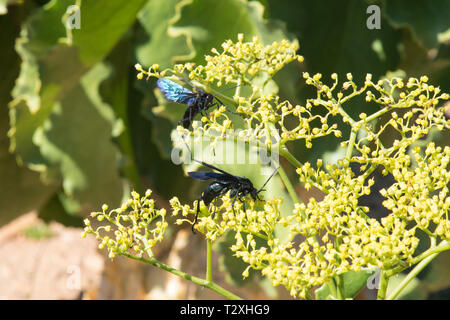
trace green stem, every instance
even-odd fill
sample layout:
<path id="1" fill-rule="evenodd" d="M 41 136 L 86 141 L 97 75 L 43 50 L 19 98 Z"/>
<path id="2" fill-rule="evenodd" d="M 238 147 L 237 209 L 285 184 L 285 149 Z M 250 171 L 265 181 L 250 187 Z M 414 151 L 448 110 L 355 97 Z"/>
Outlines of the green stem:
<path id="1" fill-rule="evenodd" d="M 415 258 L 415 260 L 420 261 L 408 274 L 398 286 L 394 290 L 387 298 L 388 300 L 392 300 L 396 299 L 401 292 L 408 284 L 411 281 L 435 258 L 440 252 L 450 249 L 450 242 L 446 241 L 442 241 L 437 247 L 433 247 L 422 253 L 422 254 Z"/>
<path id="2" fill-rule="evenodd" d="M 399 273 L 406 269 L 408 266 L 416 264 L 427 258 L 432 255 L 448 250 L 450 250 L 450 241 L 446 241 L 444 240 L 437 246 L 429 249 L 424 252 L 413 259 L 411 263 L 407 266 L 399 266 L 388 271 L 387 270 L 389 278 L 390 277 Z"/>
<path id="3" fill-rule="evenodd" d="M 343 110 L 342 104 L 338 103 L 338 101 L 333 98 L 332 97 L 332 102 L 338 106 L 338 110 L 340 114 L 341 114 L 343 118 L 347 118 L 349 122 L 352 127 L 356 124 L 356 121 L 352 119 L 344 109 Z"/>
<path id="4" fill-rule="evenodd" d="M 356 138 L 357 132 L 352 129 L 349 140 L 349 144 L 347 148 L 346 154 L 346 158 L 349 160 L 350 160 L 352 155 L 354 144 L 356 140 Z"/>
<path id="5" fill-rule="evenodd" d="M 383 108 L 364 119 L 364 123 L 366 123 L 366 124 L 375 119 L 376 119 L 382 115 L 390 110 L 392 110 L 392 107 L 390 106 Z"/>
<path id="6" fill-rule="evenodd" d="M 281 165 L 280 166 L 278 170 L 279 175 L 285 186 L 291 198 L 294 203 L 300 203 L 300 201 L 297 194 L 290 181 L 286 173 Z"/>
<path id="7" fill-rule="evenodd" d="M 212 249 L 211 240 L 209 239 L 207 239 L 207 256 L 206 275 L 206 279 L 208 282 L 212 282 Z"/>
<path id="8" fill-rule="evenodd" d="M 386 271 L 382 270 L 380 272 L 380 276 L 379 287 L 377 295 L 377 300 L 385 300 L 387 290 L 389 279 L 388 274 L 387 276 Z"/>
<path id="9" fill-rule="evenodd" d="M 450 250 L 450 241 L 443 240 L 438 246 L 429 249 L 421 254 L 415 258 L 414 259 L 413 264 L 417 263 L 422 260 L 433 254 L 442 252 L 443 251 Z"/>
<path id="10" fill-rule="evenodd" d="M 239 97 L 240 95 L 240 91 L 242 83 L 240 76 L 237 80 L 237 86 L 235 92 L 235 96 Z"/>
<path id="11" fill-rule="evenodd" d="M 309 290 L 306 292 L 306 294 L 305 299 L 308 300 L 313 300 L 313 298 Z"/>
<path id="12" fill-rule="evenodd" d="M 336 298 L 340 300 L 343 300 L 344 298 L 344 282 L 342 274 L 340 274 L 336 276 L 336 280 L 335 285 L 336 283 L 336 294 L 337 292 Z M 335 246 L 337 252 L 339 252 L 339 248 L 341 243 L 341 240 L 337 235 L 334 241 L 334 248 Z M 341 262 L 341 259 L 338 254 L 336 258 L 338 260 L 337 261 Z"/>
<path id="13" fill-rule="evenodd" d="M 423 260 L 413 268 L 403 280 L 386 299 L 389 300 L 395 300 L 401 292 L 408 284 L 409 282 L 417 276 L 419 272 L 423 270 L 439 253 L 434 253 Z"/>
<path id="14" fill-rule="evenodd" d="M 343 279 L 342 275 L 338 275 L 335 280 L 336 290 L 336 298 L 340 300 L 342 300 L 344 299 L 343 290 Z"/>
<path id="15" fill-rule="evenodd" d="M 329 283 L 328 286 L 330 290 L 331 294 L 334 298 L 337 298 L 337 287 L 336 280 L 335 278 L 331 278 Z"/>
<path id="16" fill-rule="evenodd" d="M 294 157 L 284 145 L 280 147 L 279 151 L 280 155 L 281 155 L 289 161 L 294 167 L 299 168 L 303 166 L 303 164 Z"/>
<path id="17" fill-rule="evenodd" d="M 148 259 L 130 254 L 125 252 L 120 254 L 129 258 L 136 260 L 158 267 L 175 275 L 190 281 L 194 283 L 207 288 L 229 299 L 236 300 L 243 300 L 240 297 L 219 286 L 213 282 L 193 276 L 171 267 L 165 264 L 154 258 Z"/>

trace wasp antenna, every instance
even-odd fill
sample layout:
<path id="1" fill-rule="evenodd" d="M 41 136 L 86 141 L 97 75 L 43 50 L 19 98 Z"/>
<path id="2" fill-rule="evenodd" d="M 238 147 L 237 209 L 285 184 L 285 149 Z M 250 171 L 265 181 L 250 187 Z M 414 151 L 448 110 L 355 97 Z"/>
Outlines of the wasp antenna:
<path id="1" fill-rule="evenodd" d="M 193 158 L 191 149 L 187 143 L 184 138 L 184 133 L 182 137 L 181 137 L 185 145 L 188 150 L 191 161 L 192 160 L 197 161 L 194 159 Z"/>
<path id="2" fill-rule="evenodd" d="M 263 185 L 257 192 L 258 193 L 262 191 L 263 191 L 263 189 L 269 181 L 277 172 L 279 168 L 278 166 L 271 175 L 266 181 Z"/>
<path id="3" fill-rule="evenodd" d="M 190 159 L 204 166 L 209 167 L 209 168 L 220 172 L 227 175 L 231 175 L 229 173 L 212 165 L 202 161 L 198 160 L 194 158 L 193 159 L 192 153 L 190 148 L 184 139 L 183 137 L 182 139 L 188 150 L 190 155 Z"/>
<path id="4" fill-rule="evenodd" d="M 239 113 L 229 110 L 229 108 L 220 100 L 215 96 L 213 97 L 221 104 L 219 105 L 223 105 L 226 109 L 227 111 L 231 113 L 236 115 L 240 115 Z"/>
<path id="5" fill-rule="evenodd" d="M 226 91 L 234 89 L 240 86 L 240 84 L 237 85 L 229 88 L 224 89 L 224 90 L 218 92 L 221 93 L 226 92 Z"/>

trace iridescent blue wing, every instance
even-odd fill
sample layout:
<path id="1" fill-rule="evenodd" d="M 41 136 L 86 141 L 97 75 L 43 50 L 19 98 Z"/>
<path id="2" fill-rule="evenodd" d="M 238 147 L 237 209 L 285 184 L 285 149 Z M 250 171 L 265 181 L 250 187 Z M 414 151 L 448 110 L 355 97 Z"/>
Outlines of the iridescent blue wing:
<path id="1" fill-rule="evenodd" d="M 219 173 L 207 171 L 196 171 L 192 172 L 188 172 L 188 175 L 193 178 L 198 180 L 202 180 L 217 179 L 221 178 L 226 175 Z"/>
<path id="2" fill-rule="evenodd" d="M 163 78 L 157 79 L 157 86 L 165 96 L 167 100 L 174 102 L 188 105 L 192 105 L 196 99 L 196 94 L 173 81 Z"/>

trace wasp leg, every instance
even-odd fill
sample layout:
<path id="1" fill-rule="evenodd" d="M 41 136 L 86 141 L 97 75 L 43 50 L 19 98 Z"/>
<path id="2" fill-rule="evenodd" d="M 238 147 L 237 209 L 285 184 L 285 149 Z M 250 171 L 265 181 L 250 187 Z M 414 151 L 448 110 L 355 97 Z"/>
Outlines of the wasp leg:
<path id="1" fill-rule="evenodd" d="M 236 200 L 238 196 L 238 194 L 237 192 L 232 202 L 232 206 L 234 217 L 236 217 L 234 206 Z"/>
<path id="2" fill-rule="evenodd" d="M 192 107 L 188 107 L 185 112 L 184 117 L 182 120 L 178 121 L 178 124 L 182 124 L 184 128 L 188 129 L 193 120 L 193 112 Z"/>
<path id="3" fill-rule="evenodd" d="M 241 198 L 243 197 L 239 197 L 239 201 L 243 204 L 243 207 L 246 218 L 247 218 L 246 212 L 246 208 L 245 201 Z"/>
<path id="4" fill-rule="evenodd" d="M 202 116 L 207 117 L 206 110 L 207 109 L 201 108 L 200 109 L 200 114 L 201 112 Z"/>
<path id="5" fill-rule="evenodd" d="M 214 210 L 212 214 L 212 219 L 214 219 L 217 207 L 216 202 L 217 202 L 217 198 L 215 198 L 213 203 L 214 207 Z"/>
<path id="6" fill-rule="evenodd" d="M 245 202 L 246 201 L 242 200 L 241 196 L 239 199 L 239 202 L 240 200 L 243 205 L 244 212 L 246 212 L 246 209 Z"/>
<path id="7" fill-rule="evenodd" d="M 198 216 L 199 215 L 200 203 L 201 199 L 199 199 L 197 203 L 197 208 L 196 213 L 193 224 L 192 225 L 192 231 L 194 235 L 196 233 L 194 227 L 197 222 Z"/>

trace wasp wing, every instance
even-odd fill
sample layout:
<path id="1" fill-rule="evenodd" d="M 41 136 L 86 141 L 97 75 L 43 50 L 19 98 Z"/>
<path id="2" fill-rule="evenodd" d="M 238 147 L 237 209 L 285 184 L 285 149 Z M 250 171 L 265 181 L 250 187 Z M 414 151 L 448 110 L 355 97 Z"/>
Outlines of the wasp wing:
<path id="1" fill-rule="evenodd" d="M 197 95 L 191 91 L 187 89 L 175 82 L 165 78 L 161 78 L 157 80 L 157 86 L 161 91 L 164 95 L 166 99 L 173 102 L 182 104 L 191 105 L 195 102 Z"/>
<path id="2" fill-rule="evenodd" d="M 237 178 L 234 175 L 230 174 L 227 172 L 212 165 L 195 159 L 192 159 L 192 160 L 209 168 L 220 172 L 230 177 Z"/>
<path id="3" fill-rule="evenodd" d="M 192 172 L 188 172 L 188 175 L 193 178 L 199 180 L 200 180 L 219 179 L 225 177 L 226 175 L 221 173 L 206 171 L 196 171 Z"/>

